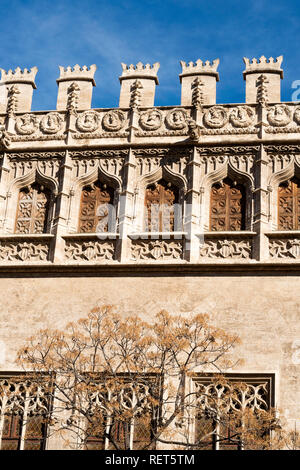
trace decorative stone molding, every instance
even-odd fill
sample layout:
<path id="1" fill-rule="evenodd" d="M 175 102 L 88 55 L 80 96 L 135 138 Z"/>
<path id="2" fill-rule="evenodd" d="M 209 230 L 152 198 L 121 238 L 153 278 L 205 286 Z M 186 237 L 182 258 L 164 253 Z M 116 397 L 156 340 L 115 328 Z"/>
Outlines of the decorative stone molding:
<path id="1" fill-rule="evenodd" d="M 268 234 L 269 240 L 269 255 L 271 259 L 300 259 L 300 239 L 298 233 L 292 233 L 288 231 L 280 234 L 275 232 Z"/>
<path id="2" fill-rule="evenodd" d="M 53 236 L 49 235 L 41 235 L 37 236 L 29 235 L 21 236 L 0 237 L 0 262 L 4 263 L 11 262 L 33 262 L 48 261 L 50 246 L 50 241 Z"/>
<path id="3" fill-rule="evenodd" d="M 226 109 L 221 106 L 214 106 L 210 108 L 204 113 L 203 121 L 206 126 L 210 128 L 220 128 L 226 125 L 228 121 L 228 116 L 226 110 Z"/>
<path id="4" fill-rule="evenodd" d="M 167 125 L 170 129 L 179 130 L 185 129 L 187 127 L 187 123 L 186 121 L 187 115 L 185 110 L 180 108 L 175 108 L 168 112 L 166 116 L 166 123 Z"/>
<path id="5" fill-rule="evenodd" d="M 41 131 L 47 134 L 54 134 L 58 133 L 61 129 L 63 120 L 62 116 L 58 113 L 54 112 L 50 112 L 42 118 L 40 124 Z"/>
<path id="6" fill-rule="evenodd" d="M 109 111 L 103 116 L 102 123 L 103 128 L 109 132 L 114 132 L 118 131 L 124 127 L 125 119 L 125 115 L 122 111 L 118 110 L 112 110 L 110 111 Z"/>
<path id="7" fill-rule="evenodd" d="M 38 117 L 33 114 L 26 113 L 25 115 L 19 116 L 16 120 L 15 128 L 18 134 L 25 135 L 30 135 L 34 133 L 38 130 L 39 122 Z"/>
<path id="8" fill-rule="evenodd" d="M 248 106 L 238 106 L 233 109 L 230 114 L 229 119 L 231 123 L 234 127 L 242 128 L 247 127 L 253 124 L 254 113 L 252 109 Z"/>
<path id="9" fill-rule="evenodd" d="M 99 115 L 97 112 L 93 111 L 85 111 L 78 116 L 76 122 L 76 127 L 82 132 L 92 132 L 96 131 L 99 125 Z"/>
<path id="10" fill-rule="evenodd" d="M 89 261 L 94 262 L 100 262 L 111 261 L 114 259 L 115 249 L 115 241 L 107 239 L 103 240 L 98 239 L 95 235 L 93 236 L 88 236 L 78 235 L 76 236 L 71 236 L 65 237 L 65 257 L 67 262 L 85 262 Z"/>
<path id="11" fill-rule="evenodd" d="M 200 258 L 230 259 L 250 259 L 252 250 L 252 242 L 250 237 L 245 234 L 243 237 L 242 232 L 238 235 L 234 236 L 234 232 L 225 234 L 221 232 L 216 232 L 214 236 L 208 235 L 204 235 L 204 243 L 200 247 Z"/>
<path id="12" fill-rule="evenodd" d="M 290 123 L 291 119 L 291 112 L 288 106 L 287 105 L 279 104 L 281 105 L 276 105 L 268 108 L 267 118 L 270 124 L 277 127 L 285 126 Z"/>
<path id="13" fill-rule="evenodd" d="M 135 261 L 150 260 L 160 261 L 181 260 L 183 256 L 183 244 L 182 240 L 143 240 L 139 239 L 137 240 L 133 239 L 131 243 L 131 259 Z"/>
<path id="14" fill-rule="evenodd" d="M 154 109 L 152 110 L 146 111 L 141 114 L 139 122 L 141 127 L 146 130 L 156 130 L 160 128 L 162 124 L 162 115 L 161 111 Z"/>

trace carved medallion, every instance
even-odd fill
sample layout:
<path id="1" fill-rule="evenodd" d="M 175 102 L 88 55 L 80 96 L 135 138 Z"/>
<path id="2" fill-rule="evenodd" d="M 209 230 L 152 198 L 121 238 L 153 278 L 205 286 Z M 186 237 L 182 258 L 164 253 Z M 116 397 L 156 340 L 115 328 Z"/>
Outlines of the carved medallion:
<path id="1" fill-rule="evenodd" d="M 104 129 L 111 132 L 115 131 L 119 131 L 124 125 L 125 121 L 125 117 L 123 112 L 119 110 L 111 110 L 113 111 L 108 111 L 104 116 L 102 121 L 102 125 Z"/>
<path id="2" fill-rule="evenodd" d="M 184 129 L 187 125 L 186 120 L 186 111 L 178 108 L 172 110 L 167 114 L 166 118 L 166 122 L 169 128 L 176 130 Z"/>
<path id="3" fill-rule="evenodd" d="M 242 128 L 247 127 L 252 124 L 253 120 L 253 115 L 254 115 L 253 111 L 250 107 L 246 106 L 240 106 L 235 108 L 234 108 L 230 114 L 229 118 L 231 123 L 234 127 Z"/>
<path id="4" fill-rule="evenodd" d="M 42 131 L 47 134 L 54 134 L 61 130 L 63 120 L 61 115 L 59 113 L 55 112 L 51 112 L 42 118 L 40 125 Z"/>
<path id="5" fill-rule="evenodd" d="M 211 128 L 220 128 L 224 126 L 228 121 L 228 118 L 226 110 L 220 106 L 214 106 L 206 111 L 203 118 L 205 125 Z"/>
<path id="6" fill-rule="evenodd" d="M 91 132 L 95 131 L 98 127 L 99 123 L 99 114 L 94 111 L 85 111 L 78 117 L 76 121 L 76 125 L 79 130 L 83 132 Z"/>
<path id="7" fill-rule="evenodd" d="M 162 113 L 158 110 L 153 109 L 155 110 L 150 110 L 145 112 L 141 114 L 140 119 L 140 124 L 143 129 L 148 130 L 155 130 L 159 129 L 162 123 Z"/>
<path id="8" fill-rule="evenodd" d="M 300 107 L 297 107 L 294 112 L 294 114 L 293 118 L 295 122 L 299 125 L 300 125 Z"/>
<path id="9" fill-rule="evenodd" d="M 272 107 L 269 108 L 269 111 L 267 115 L 267 118 L 269 122 L 272 126 L 274 126 L 278 127 L 288 125 L 291 120 L 291 112 L 287 105 L 281 104 L 283 105 L 276 105 Z"/>
<path id="10" fill-rule="evenodd" d="M 38 121 L 37 117 L 32 114 L 26 114 L 17 118 L 15 127 L 18 134 L 25 135 L 29 135 L 33 133 L 37 130 L 39 121 Z"/>

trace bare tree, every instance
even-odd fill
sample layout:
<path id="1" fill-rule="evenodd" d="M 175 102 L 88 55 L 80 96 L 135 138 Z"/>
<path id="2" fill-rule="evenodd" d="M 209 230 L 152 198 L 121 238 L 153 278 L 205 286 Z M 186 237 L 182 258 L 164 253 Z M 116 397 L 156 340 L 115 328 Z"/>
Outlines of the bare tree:
<path id="1" fill-rule="evenodd" d="M 150 324 L 136 316 L 123 317 L 116 313 L 114 307 L 108 305 L 92 309 L 87 317 L 66 326 L 65 330 L 42 330 L 33 336 L 19 352 L 18 359 L 24 370 L 29 371 L 32 382 L 47 387 L 47 395 L 51 404 L 47 418 L 50 432 L 60 432 L 72 444 L 78 448 L 103 449 L 153 449 L 159 444 L 160 448 L 200 449 L 205 448 L 213 442 L 216 449 L 224 442 L 243 448 L 268 448 L 270 441 L 269 429 L 274 428 L 274 413 L 264 405 L 263 390 L 250 390 L 248 383 L 229 383 L 221 373 L 233 364 L 230 359 L 231 351 L 240 339 L 210 324 L 208 315 L 177 316 L 161 310 Z M 194 380 L 197 374 L 210 370 L 217 374 L 210 384 L 204 385 Z M 251 401 L 261 406 L 248 406 Z"/>

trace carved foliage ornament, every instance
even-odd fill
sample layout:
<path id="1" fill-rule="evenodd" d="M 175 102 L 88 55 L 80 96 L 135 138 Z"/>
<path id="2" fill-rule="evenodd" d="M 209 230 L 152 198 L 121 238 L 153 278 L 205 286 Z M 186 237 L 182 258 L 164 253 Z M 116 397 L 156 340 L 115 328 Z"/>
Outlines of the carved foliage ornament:
<path id="1" fill-rule="evenodd" d="M 17 118 L 15 127 L 18 134 L 25 135 L 29 135 L 35 132 L 38 128 L 39 121 L 38 121 L 37 117 L 32 114 L 27 113 Z"/>
<path id="2" fill-rule="evenodd" d="M 69 261 L 99 261 L 112 260 L 114 256 L 114 252 L 115 250 L 113 241 L 87 240 L 69 240 L 66 242 L 65 251 L 66 259 Z"/>
<path id="3" fill-rule="evenodd" d="M 103 118 L 102 123 L 103 128 L 109 132 L 118 131 L 124 126 L 125 121 L 125 117 L 123 112 L 119 110 L 113 110 L 106 113 Z"/>
<path id="4" fill-rule="evenodd" d="M 48 257 L 49 249 L 49 243 L 45 242 L 37 241 L 14 242 L 2 241 L 0 243 L 0 261 L 4 262 L 15 261 L 46 261 Z"/>
<path id="5" fill-rule="evenodd" d="M 207 127 L 214 128 L 220 128 L 224 126 L 228 121 L 228 116 L 226 111 L 223 107 L 219 106 L 213 106 L 206 111 L 203 118 L 204 123 Z"/>
<path id="6" fill-rule="evenodd" d="M 42 118 L 40 125 L 42 131 L 47 134 L 54 134 L 60 131 L 61 129 L 63 120 L 62 117 L 59 113 L 55 112 L 51 112 Z"/>
<path id="7" fill-rule="evenodd" d="M 270 258 L 285 258 L 300 259 L 300 240 L 295 238 L 296 239 L 288 239 L 284 238 L 280 239 L 276 238 L 269 241 L 269 250 Z"/>
<path id="8" fill-rule="evenodd" d="M 230 114 L 229 118 L 231 123 L 234 127 L 242 128 L 247 127 L 252 124 L 254 115 L 253 111 L 250 107 L 246 106 L 240 106 L 235 108 L 234 108 Z"/>
<path id="9" fill-rule="evenodd" d="M 200 257 L 209 258 L 233 259 L 231 258 L 249 259 L 251 256 L 251 245 L 250 240 L 230 240 L 226 239 L 222 240 L 215 240 L 211 239 L 206 241 L 200 250 Z"/>
<path id="10" fill-rule="evenodd" d="M 137 260 L 178 260 L 182 258 L 182 242 L 178 241 L 157 240 L 153 241 L 143 240 L 145 241 L 137 240 L 132 243 L 132 259 Z"/>
<path id="11" fill-rule="evenodd" d="M 142 128 L 146 130 L 156 130 L 160 128 L 162 124 L 162 113 L 158 110 L 153 109 L 155 110 L 150 110 L 142 113 L 140 117 L 140 121 L 139 121 Z"/>
<path id="12" fill-rule="evenodd" d="M 272 126 L 274 126 L 278 127 L 288 125 L 291 120 L 291 112 L 287 105 L 281 104 L 280 106 L 279 104 L 268 108 L 269 110 L 267 116 L 267 118 L 269 122 Z"/>
<path id="13" fill-rule="evenodd" d="M 80 114 L 76 121 L 76 125 L 79 130 L 83 132 L 91 132 L 95 131 L 98 127 L 99 123 L 99 116 L 97 112 L 93 111 L 85 111 L 84 113 Z"/>
<path id="14" fill-rule="evenodd" d="M 186 119 L 187 115 L 186 116 L 186 111 L 179 108 L 175 108 L 168 113 L 166 117 L 166 122 L 168 127 L 175 130 L 179 130 L 183 129 L 187 127 Z"/>

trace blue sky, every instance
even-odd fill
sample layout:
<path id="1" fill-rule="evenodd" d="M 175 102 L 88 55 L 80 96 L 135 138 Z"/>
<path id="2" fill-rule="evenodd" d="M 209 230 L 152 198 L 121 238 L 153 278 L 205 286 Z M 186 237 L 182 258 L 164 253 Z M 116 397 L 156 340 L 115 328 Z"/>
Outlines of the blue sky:
<path id="1" fill-rule="evenodd" d="M 37 75 L 32 108 L 38 110 L 55 109 L 57 90 L 56 80 L 59 74 L 58 65 L 90 65 L 95 63 L 98 68 L 95 77 L 97 85 L 93 94 L 93 107 L 114 107 L 118 105 L 121 68 L 120 63 L 160 62 L 159 79 L 156 95 L 156 105 L 175 105 L 180 103 L 180 84 L 178 76 L 181 71 L 179 61 L 212 60 L 220 57 L 220 81 L 217 85 L 217 102 L 244 102 L 243 57 L 278 56 L 283 55 L 284 79 L 282 83 L 282 100 L 291 101 L 291 83 L 300 78 L 300 53 L 298 49 L 300 34 L 300 2 L 296 0 L 255 0 L 246 2 L 234 0 L 123 0 L 116 1 L 92 0 L 8 0 L 0 0 L 1 10 L 1 30 L 0 67 L 5 69 L 37 66 L 39 70 Z"/>

